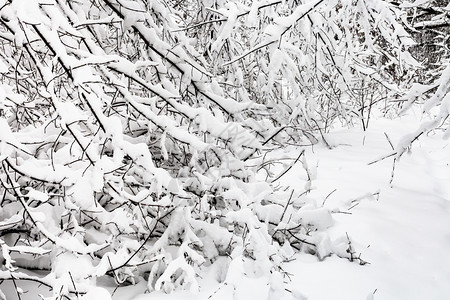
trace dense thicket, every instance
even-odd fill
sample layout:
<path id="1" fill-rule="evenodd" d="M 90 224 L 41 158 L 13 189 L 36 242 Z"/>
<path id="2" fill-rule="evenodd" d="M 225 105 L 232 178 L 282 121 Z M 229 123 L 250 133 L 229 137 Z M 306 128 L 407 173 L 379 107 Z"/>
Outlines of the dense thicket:
<path id="1" fill-rule="evenodd" d="M 407 14 L 396 5 L 382 0 L 244 1 L 13 0 L 0 2 L 0 140 L 1 180 L 0 235 L 3 263 L 0 279 L 33 280 L 53 288 L 55 298 L 87 292 L 99 276 L 111 275 L 120 284 L 146 280 L 149 290 L 197 289 L 196 272 L 222 256 L 230 256 L 228 273 L 238 272 L 237 264 L 244 262 L 247 275 L 282 271 L 282 262 L 290 256 L 292 249 L 316 254 L 321 259 L 332 253 L 351 259 L 355 258 L 346 243 L 330 243 L 325 231 L 332 223 L 331 213 L 306 197 L 309 187 L 279 187 L 278 182 L 285 171 L 273 168 L 274 161 L 266 159 L 266 153 L 291 144 L 299 146 L 325 142 L 324 133 L 337 122 L 347 125 L 358 124 L 367 129 L 373 107 L 377 106 L 387 113 L 397 108 L 404 88 L 412 79 L 419 64 L 407 50 L 414 44 L 407 31 Z M 50 270 L 49 276 L 37 277 L 21 272 L 21 268 Z M 300 148 L 295 161 L 301 160 L 310 180 L 314 175 Z M 83 270 L 75 273 L 70 269 L 81 264 Z"/>
<path id="2" fill-rule="evenodd" d="M 424 69 L 417 80 L 427 84 L 434 82 L 439 76 L 445 66 L 449 56 L 450 42 L 449 38 L 450 30 L 450 19 L 448 15 L 448 1 L 442 0 L 437 0 L 433 1 L 425 1 L 409 3 L 404 3 L 402 6 L 408 11 L 408 20 L 412 28 L 411 33 L 416 43 L 410 50 L 417 60 L 423 63 Z"/>
<path id="3" fill-rule="evenodd" d="M 404 138 L 395 151 L 397 159 L 410 147 L 412 143 L 420 138 L 420 136 L 429 131 L 437 128 L 446 131 L 446 138 L 449 134 L 450 94 L 449 36 L 450 30 L 450 25 L 449 16 L 450 6 L 446 0 L 429 0 L 421 1 L 417 0 L 415 1 L 404 1 L 397 5 L 407 12 L 408 16 L 409 30 L 416 41 L 416 44 L 410 48 L 410 52 L 414 55 L 421 64 L 421 68 L 416 70 L 417 75 L 401 101 L 402 103 L 402 112 L 408 110 L 413 104 L 418 103 L 423 104 L 423 112 L 426 116 L 425 120 L 417 130 Z"/>

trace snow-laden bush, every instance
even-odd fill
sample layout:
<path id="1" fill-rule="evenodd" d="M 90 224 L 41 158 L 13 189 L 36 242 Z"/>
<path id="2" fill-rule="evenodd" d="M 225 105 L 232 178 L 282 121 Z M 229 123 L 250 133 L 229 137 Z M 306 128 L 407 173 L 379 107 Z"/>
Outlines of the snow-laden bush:
<path id="1" fill-rule="evenodd" d="M 408 23 L 406 14 L 393 4 L 380 0 L 369 1 L 335 0 L 291 1 L 245 1 L 239 2 L 215 1 L 213 7 L 205 7 L 200 14 L 196 12 L 185 27 L 186 34 L 193 36 L 205 36 L 206 32 L 214 38 L 198 39 L 205 56 L 224 92 L 231 97 L 245 101 L 251 100 L 265 105 L 269 113 L 268 118 L 275 127 L 283 128 L 282 135 L 288 136 L 288 141 L 315 142 L 317 136 L 331 128 L 336 120 L 347 126 L 359 121 L 364 130 L 368 126 L 372 107 L 377 105 L 387 111 L 392 109 L 396 104 L 390 100 L 400 96 L 405 85 L 414 75 L 413 69 L 420 66 L 407 50 L 414 43 L 405 28 Z"/>
<path id="2" fill-rule="evenodd" d="M 332 244 L 324 231 L 333 224 L 330 212 L 304 197 L 307 192 L 277 186 L 281 173 L 273 175 L 263 153 L 280 145 L 318 142 L 335 118 L 350 121 L 355 117 L 367 125 L 371 105 L 391 92 L 401 92 L 395 84 L 399 63 L 414 63 L 406 50 L 411 43 L 399 22 L 401 13 L 385 1 L 332 1 L 204 2 L 100 0 L 91 1 L 53 0 L 0 0 L 0 115 L 0 191 L 2 195 L 0 211 L 1 280 L 34 280 L 52 288 L 56 298 L 94 292 L 96 278 L 109 275 L 119 284 L 148 280 L 148 290 L 198 289 L 196 274 L 201 266 L 208 266 L 222 256 L 230 257 L 229 270 L 225 280 L 231 280 L 243 267 L 248 275 L 282 271 L 281 264 L 295 249 L 315 254 L 321 259 L 332 253 L 351 258 L 343 243 Z M 20 268 L 50 270 L 46 277 L 30 276 Z M 301 159 L 311 181 L 314 176 L 301 151 L 296 161 Z M 267 170 L 267 182 L 257 180 L 257 170 Z M 369 85 L 375 98 L 367 98 Z"/>
<path id="3" fill-rule="evenodd" d="M 425 1 L 404 1 L 400 6 L 408 12 L 413 34 L 419 42 L 412 50 L 416 57 L 422 60 L 425 68 L 420 70 L 418 82 L 413 84 L 405 95 L 401 113 L 405 112 L 418 103 L 422 106 L 424 116 L 426 116 L 425 121 L 413 132 L 407 136 L 396 146 L 395 153 L 398 160 L 412 145 L 422 135 L 436 129 L 440 129 L 446 131 L 444 138 L 449 138 L 450 94 L 450 48 L 449 50 L 450 41 L 448 38 L 450 30 L 450 22 L 448 16 L 450 9 L 449 1 L 431 0 Z"/>

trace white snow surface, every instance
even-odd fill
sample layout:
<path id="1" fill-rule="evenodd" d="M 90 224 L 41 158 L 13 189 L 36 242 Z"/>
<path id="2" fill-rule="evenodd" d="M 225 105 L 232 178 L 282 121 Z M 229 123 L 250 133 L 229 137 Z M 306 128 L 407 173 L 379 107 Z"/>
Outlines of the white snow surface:
<path id="1" fill-rule="evenodd" d="M 394 120 L 373 120 L 368 130 L 364 132 L 357 128 L 335 130 L 325 136 L 332 149 L 319 145 L 304 149 L 308 168 L 315 168 L 315 175 L 311 183 L 312 191 L 304 196 L 316 201 L 318 206 L 331 211 L 332 225 L 326 230 L 333 245 L 343 244 L 346 248 L 350 238 L 354 252 L 369 264 L 363 265 L 332 254 L 321 261 L 315 256 L 304 253 L 294 254 L 291 261 L 282 266 L 289 276 L 282 277 L 277 273 L 255 278 L 245 273 L 247 261 L 235 259 L 231 265 L 229 257 L 222 257 L 211 266 L 196 269 L 199 290 L 195 287 L 185 291 L 178 291 L 168 294 L 160 292 L 145 293 L 147 285 L 144 279 L 134 286 L 115 288 L 114 282 L 107 278 L 97 280 L 98 287 L 79 299 L 108 299 L 105 289 L 112 293 L 113 300 L 192 299 L 354 299 L 450 299 L 450 150 L 449 141 L 442 138 L 442 131 L 436 130 L 423 136 L 413 146 L 410 152 L 405 153 L 396 164 L 392 183 L 391 178 L 394 156 L 369 165 L 369 163 L 392 152 L 387 136 L 395 147 L 404 135 L 414 130 L 419 122 L 413 114 Z M 281 178 L 282 183 L 302 192 L 308 178 L 300 161 Z M 36 299 L 36 294 L 51 295 L 48 289 L 26 282 L 17 282 L 23 292 L 22 299 Z M 17 294 L 11 282 L 0 285 L 7 299 L 17 299 Z M 300 149 L 291 149 L 283 155 L 297 157 Z M 225 272 L 229 266 L 233 269 L 232 273 Z"/>

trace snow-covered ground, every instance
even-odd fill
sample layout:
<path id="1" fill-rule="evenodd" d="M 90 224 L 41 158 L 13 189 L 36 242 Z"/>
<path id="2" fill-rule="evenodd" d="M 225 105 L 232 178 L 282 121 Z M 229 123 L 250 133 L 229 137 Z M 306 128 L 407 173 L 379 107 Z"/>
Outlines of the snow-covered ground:
<path id="1" fill-rule="evenodd" d="M 377 121 L 365 134 L 355 129 L 336 132 L 329 137 L 331 143 L 336 147 L 331 150 L 320 148 L 309 154 L 318 162 L 317 179 L 314 184 L 316 189 L 311 193 L 319 200 L 335 189 L 325 202 L 326 207 L 351 214 L 337 213 L 333 215 L 336 224 L 328 230 L 333 241 L 348 233 L 356 252 L 361 254 L 361 258 L 370 263 L 363 266 L 332 256 L 319 263 L 315 257 L 302 254 L 296 256 L 296 260 L 286 267 L 287 271 L 294 274 L 291 285 L 299 288 L 309 299 L 371 299 L 371 294 L 376 299 L 450 299 L 450 146 L 438 132 L 422 138 L 414 145 L 410 154 L 405 154 L 396 165 L 393 180 L 390 185 L 393 162 L 392 158 L 370 165 L 368 163 L 392 151 L 385 132 L 395 146 L 403 135 L 413 130 L 416 126 L 411 117 L 393 121 Z M 295 184 L 296 179 L 294 174 L 290 179 L 291 184 Z"/>
<path id="2" fill-rule="evenodd" d="M 320 145 L 306 149 L 305 155 L 310 168 L 315 169 L 316 176 L 312 181 L 312 191 L 306 196 L 333 212 L 334 225 L 326 231 L 333 244 L 344 243 L 347 247 L 350 239 L 353 251 L 369 264 L 360 265 L 359 260 L 352 261 L 332 255 L 320 261 L 316 256 L 303 253 L 294 255 L 292 261 L 284 265 L 284 271 L 289 275 L 284 278 L 286 293 L 280 293 L 271 289 L 280 280 L 273 274 L 261 278 L 241 277 L 223 282 L 228 258 L 224 258 L 199 274 L 200 293 L 192 294 L 184 290 L 167 295 L 162 293 L 143 294 L 146 289 L 146 282 L 114 290 L 114 284 L 106 279 L 97 283 L 115 293 L 112 298 L 117 300 L 186 299 L 345 299 L 450 299 L 450 148 L 448 140 L 443 140 L 439 130 L 422 137 L 397 163 L 392 177 L 393 157 L 369 164 L 392 151 L 389 141 L 395 146 L 405 134 L 414 130 L 418 122 L 412 115 L 395 120 L 374 120 L 366 133 L 356 128 L 336 130 L 325 137 L 333 149 Z M 283 184 L 302 190 L 307 182 L 306 172 L 300 162 L 282 177 Z M 36 290 L 29 284 L 17 283 L 28 293 L 22 294 L 22 299 L 36 299 Z M 1 285 L 8 299 L 18 299 L 10 281 Z M 293 157 L 297 156 L 295 148 L 289 155 Z"/>

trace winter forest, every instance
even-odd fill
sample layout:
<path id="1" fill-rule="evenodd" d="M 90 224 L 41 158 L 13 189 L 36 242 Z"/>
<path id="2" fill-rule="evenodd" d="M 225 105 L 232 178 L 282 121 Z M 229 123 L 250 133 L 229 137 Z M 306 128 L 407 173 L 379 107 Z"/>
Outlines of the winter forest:
<path id="1" fill-rule="evenodd" d="M 145 299 L 448 299 L 450 293 L 450 149 L 448 145 L 450 104 L 450 4 L 444 0 L 0 0 L 0 299 L 77 299 L 82 300 Z"/>

